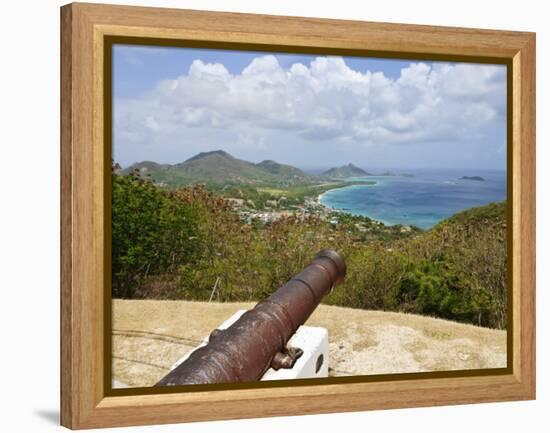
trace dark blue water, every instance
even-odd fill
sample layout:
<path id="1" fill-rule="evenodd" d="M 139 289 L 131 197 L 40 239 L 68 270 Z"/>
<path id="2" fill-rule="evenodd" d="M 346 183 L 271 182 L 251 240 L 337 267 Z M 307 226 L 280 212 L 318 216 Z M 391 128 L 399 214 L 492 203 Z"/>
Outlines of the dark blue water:
<path id="1" fill-rule="evenodd" d="M 320 197 L 320 202 L 327 207 L 348 212 L 352 214 L 366 216 L 390 225 L 398 224 L 413 225 L 426 229 L 462 210 L 506 199 L 506 172 L 477 170 L 437 171 L 405 171 L 412 174 L 416 177 L 388 176 L 371 176 L 364 178 L 353 178 L 353 180 L 362 180 L 375 181 L 376 185 L 357 185 L 328 191 Z M 485 181 L 458 180 L 463 176 L 482 176 Z"/>

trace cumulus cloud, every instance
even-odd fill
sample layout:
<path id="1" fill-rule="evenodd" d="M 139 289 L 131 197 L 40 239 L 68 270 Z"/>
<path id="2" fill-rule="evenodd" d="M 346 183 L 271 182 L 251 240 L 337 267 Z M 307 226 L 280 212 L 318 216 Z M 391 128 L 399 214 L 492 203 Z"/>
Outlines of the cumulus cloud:
<path id="1" fill-rule="evenodd" d="M 379 72 L 360 72 L 349 67 L 342 57 L 318 57 L 309 64 L 296 63 L 287 68 L 282 67 L 274 55 L 255 57 L 239 74 L 231 74 L 222 63 L 205 63 L 197 58 L 186 73 L 173 79 L 161 81 L 154 89 L 136 98 L 116 99 L 115 104 L 115 143 L 192 143 L 205 147 L 218 148 L 220 139 L 231 142 L 233 146 L 264 147 L 282 138 L 316 142 L 325 141 L 351 143 L 357 146 L 402 145 L 439 141 L 450 142 L 463 140 L 467 137 L 480 140 L 496 122 L 504 123 L 505 114 L 505 70 L 502 66 L 413 62 L 394 79 Z"/>

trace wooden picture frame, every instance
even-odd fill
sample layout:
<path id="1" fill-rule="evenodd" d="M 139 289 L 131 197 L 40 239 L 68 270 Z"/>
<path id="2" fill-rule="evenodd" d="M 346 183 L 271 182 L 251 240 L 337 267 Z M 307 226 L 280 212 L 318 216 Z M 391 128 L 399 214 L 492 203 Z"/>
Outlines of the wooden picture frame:
<path id="1" fill-rule="evenodd" d="M 531 33 L 304 18 L 76 3 L 61 7 L 61 410 L 61 424 L 72 429 L 334 412 L 531 399 L 535 399 L 535 34 Z M 105 204 L 110 195 L 106 174 L 110 169 L 110 157 L 104 145 L 109 132 L 103 119 L 111 117 L 111 108 L 104 103 L 106 41 L 118 37 L 147 38 L 160 45 L 178 41 L 201 47 L 246 47 L 250 49 L 321 53 L 349 53 L 383 57 L 504 63 L 509 66 L 508 91 L 508 119 L 510 211 L 511 285 L 509 289 L 512 327 L 508 331 L 509 352 L 507 368 L 492 374 L 458 372 L 441 376 L 422 374 L 380 376 L 367 380 L 293 386 L 286 383 L 273 387 L 257 387 L 134 395 L 130 392 L 113 395 L 104 357 L 110 346 L 104 335 L 109 322 L 110 298 L 105 295 L 108 256 L 105 247 L 109 233 Z"/>

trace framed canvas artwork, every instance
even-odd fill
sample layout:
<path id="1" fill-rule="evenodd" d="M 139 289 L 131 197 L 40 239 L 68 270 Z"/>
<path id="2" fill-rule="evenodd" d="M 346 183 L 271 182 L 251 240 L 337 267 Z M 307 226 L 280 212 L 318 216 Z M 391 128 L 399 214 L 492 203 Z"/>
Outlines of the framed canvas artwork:
<path id="1" fill-rule="evenodd" d="M 535 256 L 535 79 L 535 36 L 527 33 L 72 3 L 62 8 L 62 288 L 62 423 L 70 429 L 524 399 L 535 396 Z"/>

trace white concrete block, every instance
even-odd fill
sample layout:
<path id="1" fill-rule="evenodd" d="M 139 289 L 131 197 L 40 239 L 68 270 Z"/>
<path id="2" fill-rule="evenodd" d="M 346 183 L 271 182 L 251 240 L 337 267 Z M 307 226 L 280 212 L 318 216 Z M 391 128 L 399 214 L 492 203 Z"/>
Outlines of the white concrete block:
<path id="1" fill-rule="evenodd" d="M 328 336 L 327 329 L 320 327 L 301 326 L 291 338 L 286 346 L 301 348 L 304 352 L 296 362 L 292 369 L 280 369 L 276 371 L 272 369 L 268 370 L 261 379 L 262 381 L 269 380 L 298 379 L 328 377 L 328 355 L 329 351 Z"/>
<path id="2" fill-rule="evenodd" d="M 280 369 L 276 371 L 272 369 L 268 370 L 260 380 L 269 380 L 300 379 L 306 378 L 328 377 L 328 356 L 329 352 L 328 333 L 325 328 L 317 327 L 301 326 L 291 338 L 287 345 L 292 347 L 301 348 L 304 352 L 296 362 L 292 369 Z M 236 322 L 246 310 L 239 310 L 233 315 L 221 324 L 217 329 L 226 329 Z M 192 352 L 208 343 L 208 335 L 202 341 L 196 348 L 186 354 L 172 365 L 171 371 L 187 359 Z"/>

